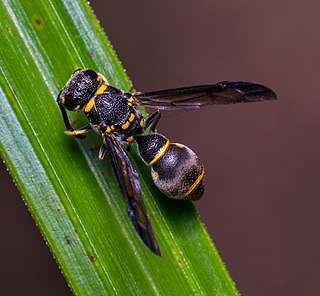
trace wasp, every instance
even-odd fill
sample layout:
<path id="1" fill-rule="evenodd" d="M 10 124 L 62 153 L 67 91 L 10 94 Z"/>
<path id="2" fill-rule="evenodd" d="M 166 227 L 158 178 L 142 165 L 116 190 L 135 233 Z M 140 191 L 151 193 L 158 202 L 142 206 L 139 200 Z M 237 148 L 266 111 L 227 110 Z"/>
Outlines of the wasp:
<path id="1" fill-rule="evenodd" d="M 203 180 L 204 174 L 204 166 L 196 154 L 189 148 L 182 144 L 172 143 L 164 136 L 155 131 L 163 110 L 193 110 L 204 106 L 226 104 L 254 102 L 277 99 L 274 91 L 260 84 L 240 81 L 232 82 L 226 81 L 210 85 L 192 86 L 158 91 L 129 93 L 109 85 L 107 80 L 101 73 L 88 69 L 76 69 L 57 97 L 57 102 L 60 108 L 66 129 L 65 134 L 79 138 L 84 138 L 86 133 L 91 130 L 98 132 L 102 137 L 102 143 L 98 157 L 102 160 L 108 152 L 120 188 L 126 204 L 128 214 L 136 232 L 147 247 L 156 254 L 161 256 L 161 252 L 141 194 L 139 176 L 129 149 L 132 143 L 136 143 L 140 157 L 151 169 L 152 178 L 156 186 L 167 196 L 176 199 L 197 200 L 202 197 L 204 190 Z M 83 110 L 89 122 L 86 126 L 78 129 L 73 128 L 68 118 L 66 110 L 78 112 Z M 157 110 L 146 118 L 139 109 L 139 105 Z"/>

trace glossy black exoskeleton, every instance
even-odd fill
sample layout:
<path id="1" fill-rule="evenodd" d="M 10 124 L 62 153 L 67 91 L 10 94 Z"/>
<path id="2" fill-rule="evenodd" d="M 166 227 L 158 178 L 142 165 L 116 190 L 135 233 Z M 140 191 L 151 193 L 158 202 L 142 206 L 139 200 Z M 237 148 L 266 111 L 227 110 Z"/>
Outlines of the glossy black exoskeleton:
<path id="1" fill-rule="evenodd" d="M 99 152 L 99 158 L 103 159 L 107 151 L 110 156 L 115 173 L 125 201 L 130 219 L 136 231 L 147 247 L 157 255 L 162 255 L 157 241 L 141 195 L 139 177 L 132 158 L 127 149 L 133 142 L 137 143 L 139 154 L 144 162 L 150 166 L 153 180 L 157 187 L 168 197 L 180 199 L 198 200 L 203 194 L 204 190 L 203 183 L 204 169 L 203 165 L 195 153 L 189 148 L 181 144 L 172 143 L 164 136 L 155 132 L 156 127 L 161 115 L 160 110 L 197 109 L 203 106 L 218 104 L 228 104 L 244 102 L 253 102 L 276 99 L 276 94 L 270 89 L 262 85 L 248 82 L 221 82 L 216 84 L 187 87 L 144 93 L 138 92 L 133 94 L 124 92 L 109 85 L 105 77 L 101 74 L 92 70 L 77 69 L 58 95 L 57 102 L 60 108 L 66 128 L 65 134 L 80 138 L 84 137 L 86 133 L 92 129 L 101 134 L 103 143 Z M 70 123 L 65 109 L 77 112 L 83 110 L 89 120 L 89 124 L 79 129 L 74 130 Z M 138 109 L 140 105 L 158 110 L 145 119 L 143 115 Z"/>

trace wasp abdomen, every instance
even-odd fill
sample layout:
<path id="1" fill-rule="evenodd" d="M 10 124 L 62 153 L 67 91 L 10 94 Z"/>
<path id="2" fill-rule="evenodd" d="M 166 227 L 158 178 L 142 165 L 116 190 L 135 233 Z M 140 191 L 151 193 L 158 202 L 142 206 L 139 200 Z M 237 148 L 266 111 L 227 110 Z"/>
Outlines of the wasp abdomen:
<path id="1" fill-rule="evenodd" d="M 189 148 L 183 145 L 174 143 L 170 144 L 168 139 L 159 134 L 141 135 L 136 139 L 138 146 L 140 155 L 145 162 L 151 166 L 151 170 L 153 180 L 157 187 L 167 196 L 176 199 L 185 199 L 196 200 L 202 197 L 204 190 L 203 182 L 204 170 L 203 164 L 195 153 Z"/>
<path id="2" fill-rule="evenodd" d="M 170 143 L 168 139 L 163 136 L 159 134 L 150 134 L 148 135 L 143 135 L 139 136 L 136 140 L 139 148 L 139 153 L 144 162 L 150 166 L 158 161 L 164 154 L 168 148 Z"/>

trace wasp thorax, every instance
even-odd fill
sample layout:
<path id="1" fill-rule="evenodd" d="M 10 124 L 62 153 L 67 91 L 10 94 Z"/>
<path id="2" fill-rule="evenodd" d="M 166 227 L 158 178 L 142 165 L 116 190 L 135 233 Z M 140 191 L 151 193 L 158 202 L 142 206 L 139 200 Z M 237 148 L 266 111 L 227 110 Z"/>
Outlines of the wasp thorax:
<path id="1" fill-rule="evenodd" d="M 159 134 L 151 134 L 137 137 L 137 142 L 140 155 L 145 162 L 151 166 L 151 171 L 153 180 L 157 187 L 167 196 L 176 199 L 185 199 L 196 200 L 202 197 L 204 190 L 203 182 L 204 170 L 203 164 L 195 153 L 189 148 L 183 145 L 175 143 L 170 144 L 168 139 Z"/>
<path id="2" fill-rule="evenodd" d="M 79 69 L 74 72 L 69 80 L 65 86 L 61 91 L 59 95 L 57 100 L 59 105 L 64 105 L 65 108 L 72 111 L 76 111 L 81 110 L 82 107 L 88 102 L 95 92 L 100 84 L 101 83 L 97 73 L 92 70 L 85 70 Z"/>

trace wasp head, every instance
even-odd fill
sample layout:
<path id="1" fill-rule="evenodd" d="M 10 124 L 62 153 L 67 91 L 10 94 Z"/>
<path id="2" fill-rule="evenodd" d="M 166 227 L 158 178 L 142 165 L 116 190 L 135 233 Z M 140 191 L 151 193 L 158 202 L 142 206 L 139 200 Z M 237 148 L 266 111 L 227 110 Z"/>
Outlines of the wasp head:
<path id="1" fill-rule="evenodd" d="M 90 70 L 77 69 L 72 75 L 71 77 L 58 95 L 57 102 L 60 106 L 64 106 L 67 110 L 74 111 L 80 111 L 93 95 L 97 89 L 101 82 L 101 80 L 97 72 Z"/>

